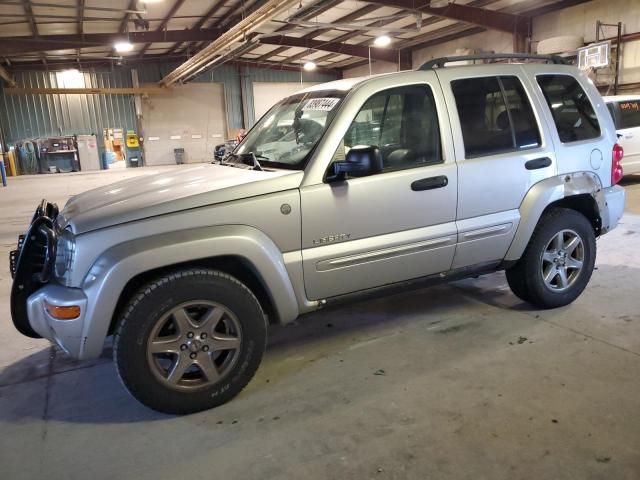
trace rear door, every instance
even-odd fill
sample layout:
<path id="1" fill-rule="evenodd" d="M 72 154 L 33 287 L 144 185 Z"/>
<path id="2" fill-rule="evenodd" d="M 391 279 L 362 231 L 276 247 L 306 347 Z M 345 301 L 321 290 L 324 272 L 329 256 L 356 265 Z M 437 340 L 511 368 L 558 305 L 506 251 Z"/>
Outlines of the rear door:
<path id="1" fill-rule="evenodd" d="M 548 130 L 540 120 L 540 100 L 527 92 L 526 79 L 518 66 L 492 66 L 469 69 L 443 69 L 438 71 L 451 117 L 459 179 L 458 207 L 457 212 L 458 242 L 453 269 L 503 259 L 514 235 L 520 219 L 519 208 L 526 194 L 533 184 L 556 174 L 555 155 Z"/>

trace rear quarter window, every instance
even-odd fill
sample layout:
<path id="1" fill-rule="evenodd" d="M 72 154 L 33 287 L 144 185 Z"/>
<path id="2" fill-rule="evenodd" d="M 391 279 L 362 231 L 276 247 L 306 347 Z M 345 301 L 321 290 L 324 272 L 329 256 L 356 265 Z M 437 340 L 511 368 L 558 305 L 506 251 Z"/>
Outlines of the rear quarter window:
<path id="1" fill-rule="evenodd" d="M 560 139 L 564 143 L 572 142 L 596 138 L 600 136 L 601 132 L 598 119 L 594 109 L 586 93 L 577 80 L 569 75 L 538 75 L 537 81 L 541 88 L 547 103 L 551 111 Z"/>

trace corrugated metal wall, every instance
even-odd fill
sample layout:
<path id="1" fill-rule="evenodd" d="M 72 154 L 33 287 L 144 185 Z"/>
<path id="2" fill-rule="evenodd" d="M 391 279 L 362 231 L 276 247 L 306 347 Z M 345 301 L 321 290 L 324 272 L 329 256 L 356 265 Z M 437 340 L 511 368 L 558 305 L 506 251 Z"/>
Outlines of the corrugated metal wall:
<path id="1" fill-rule="evenodd" d="M 103 128 L 115 128 L 132 129 L 135 125 L 135 116 L 132 95 L 9 95 L 0 91 L 0 120 L 6 140 L 10 144 L 21 139 L 74 134 L 95 134 L 101 137 Z M 128 70 L 120 69 L 114 71 L 82 73 L 80 78 L 69 79 L 69 75 L 61 72 L 45 72 L 39 71 L 17 72 L 14 76 L 18 85 L 31 88 L 92 87 L 131 87 L 131 76 Z"/>
<path id="2" fill-rule="evenodd" d="M 10 144 L 20 139 L 73 134 L 101 134 L 103 128 L 135 129 L 136 122 L 133 95 L 8 95 L 0 90 L 0 124 L 4 131 L 6 141 Z M 300 82 L 300 72 L 273 70 L 223 65 L 196 78 L 194 82 L 219 82 L 224 83 L 227 121 L 229 128 L 242 128 L 241 82 L 243 82 L 247 106 L 246 122 L 249 127 L 254 123 L 253 82 Z M 19 86 L 38 88 L 79 87 L 132 87 L 131 70 L 125 67 L 117 67 L 111 70 L 83 73 L 79 84 L 69 84 L 64 72 L 46 72 L 40 71 L 18 72 L 14 75 Z M 139 83 L 155 83 L 178 65 L 177 64 L 143 64 L 137 67 Z M 324 74 L 304 72 L 304 82 L 321 82 L 335 80 L 335 76 Z"/>

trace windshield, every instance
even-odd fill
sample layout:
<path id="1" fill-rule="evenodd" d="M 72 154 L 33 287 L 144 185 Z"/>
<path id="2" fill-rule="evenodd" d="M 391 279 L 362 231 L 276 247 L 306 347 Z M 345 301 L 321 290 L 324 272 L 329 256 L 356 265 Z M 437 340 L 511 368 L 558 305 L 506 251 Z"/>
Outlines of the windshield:
<path id="1" fill-rule="evenodd" d="M 245 162 L 253 162 L 257 160 L 261 166 L 273 166 L 277 168 L 303 169 L 310 153 L 315 147 L 325 131 L 336 112 L 339 104 L 344 96 L 344 92 L 334 91 L 319 91 L 294 95 L 283 100 L 270 109 L 251 130 L 232 155 L 233 159 Z"/>

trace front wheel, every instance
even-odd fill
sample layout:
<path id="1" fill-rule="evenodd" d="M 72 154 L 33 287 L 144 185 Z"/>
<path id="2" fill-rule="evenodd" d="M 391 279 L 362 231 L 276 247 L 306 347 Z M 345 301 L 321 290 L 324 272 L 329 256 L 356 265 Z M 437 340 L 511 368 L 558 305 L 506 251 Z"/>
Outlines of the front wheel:
<path id="1" fill-rule="evenodd" d="M 542 217 L 522 257 L 515 266 L 506 271 L 507 280 L 513 293 L 523 300 L 542 308 L 553 308 L 563 306 L 572 302 L 582 293 L 589 281 L 595 265 L 596 251 L 595 233 L 591 224 L 585 216 L 574 210 L 563 208 L 554 208 Z"/>
<path id="2" fill-rule="evenodd" d="M 128 391 L 138 400 L 152 409 L 166 413 L 185 414 L 212 408 L 228 401 L 240 392 L 252 378 L 260 363 L 266 345 L 266 323 L 264 314 L 258 301 L 248 288 L 234 278 L 221 272 L 210 270 L 191 269 L 171 273 L 144 286 L 126 307 L 120 319 L 114 342 L 114 357 L 119 375 Z"/>

